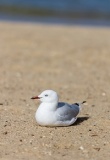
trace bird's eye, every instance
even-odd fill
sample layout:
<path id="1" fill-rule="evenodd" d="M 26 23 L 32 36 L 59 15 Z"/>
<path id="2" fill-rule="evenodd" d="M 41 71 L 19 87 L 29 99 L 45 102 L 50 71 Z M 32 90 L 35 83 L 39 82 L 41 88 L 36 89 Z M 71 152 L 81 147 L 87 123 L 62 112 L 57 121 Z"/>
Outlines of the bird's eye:
<path id="1" fill-rule="evenodd" d="M 49 95 L 46 94 L 45 96 L 47 97 Z"/>

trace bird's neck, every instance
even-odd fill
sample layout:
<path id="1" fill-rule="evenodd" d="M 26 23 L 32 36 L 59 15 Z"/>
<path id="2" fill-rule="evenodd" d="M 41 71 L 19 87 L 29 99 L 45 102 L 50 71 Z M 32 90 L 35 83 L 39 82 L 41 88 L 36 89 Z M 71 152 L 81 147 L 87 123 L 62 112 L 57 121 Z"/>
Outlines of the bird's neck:
<path id="1" fill-rule="evenodd" d="M 48 102 L 42 102 L 41 105 L 43 107 L 47 110 L 51 111 L 55 111 L 57 109 L 58 103 L 59 102 L 50 102 L 52 103 Z"/>

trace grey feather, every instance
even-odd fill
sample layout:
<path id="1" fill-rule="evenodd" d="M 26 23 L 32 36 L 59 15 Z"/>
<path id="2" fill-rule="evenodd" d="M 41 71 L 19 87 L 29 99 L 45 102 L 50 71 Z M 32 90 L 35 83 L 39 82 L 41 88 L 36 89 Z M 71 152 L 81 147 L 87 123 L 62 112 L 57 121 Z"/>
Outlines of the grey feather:
<path id="1" fill-rule="evenodd" d="M 79 105 L 77 104 L 73 104 L 71 105 L 67 103 L 61 102 L 59 102 L 58 105 L 57 112 L 56 112 L 58 120 L 60 121 L 64 121 L 67 120 L 67 121 L 72 119 L 73 118 L 77 116 L 80 110 Z"/>

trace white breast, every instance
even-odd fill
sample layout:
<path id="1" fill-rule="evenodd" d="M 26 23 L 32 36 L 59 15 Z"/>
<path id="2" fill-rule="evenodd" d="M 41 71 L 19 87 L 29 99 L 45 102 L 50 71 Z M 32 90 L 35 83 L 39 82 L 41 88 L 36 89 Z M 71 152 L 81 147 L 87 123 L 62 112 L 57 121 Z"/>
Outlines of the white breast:
<path id="1" fill-rule="evenodd" d="M 36 112 L 35 117 L 38 124 L 46 126 L 50 126 L 54 124 L 56 121 L 56 119 L 54 111 L 50 110 L 47 109 L 47 105 L 46 107 L 42 106 L 42 104 L 41 104 Z"/>

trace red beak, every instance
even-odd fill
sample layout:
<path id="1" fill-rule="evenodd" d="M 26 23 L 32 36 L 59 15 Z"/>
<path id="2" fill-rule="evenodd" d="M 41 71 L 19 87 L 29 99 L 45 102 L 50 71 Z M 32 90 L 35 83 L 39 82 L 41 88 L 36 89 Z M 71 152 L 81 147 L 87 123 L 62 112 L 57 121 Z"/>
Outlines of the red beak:
<path id="1" fill-rule="evenodd" d="M 36 96 L 35 96 L 30 99 L 40 99 L 40 97 Z"/>

